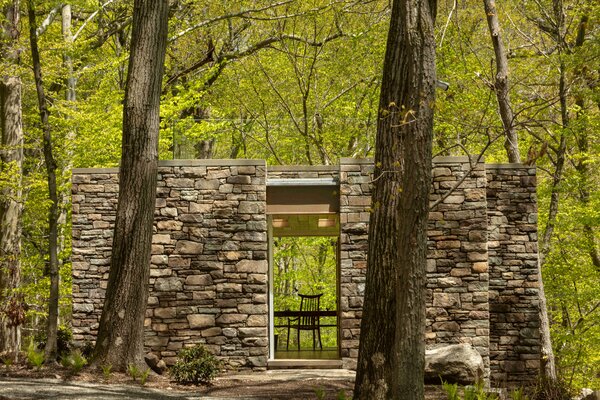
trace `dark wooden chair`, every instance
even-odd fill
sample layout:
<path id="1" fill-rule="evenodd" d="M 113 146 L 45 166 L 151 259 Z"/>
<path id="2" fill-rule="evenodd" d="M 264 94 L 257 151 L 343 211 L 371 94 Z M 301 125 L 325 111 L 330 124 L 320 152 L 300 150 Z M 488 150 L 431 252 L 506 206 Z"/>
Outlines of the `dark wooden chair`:
<path id="1" fill-rule="evenodd" d="M 300 350 L 300 331 L 312 331 L 313 341 L 313 350 L 316 350 L 316 338 L 315 333 L 317 334 L 320 348 L 322 350 L 321 334 L 320 329 L 320 318 L 318 314 L 320 310 L 320 299 L 323 294 L 309 295 L 298 294 L 301 299 L 300 308 L 300 312 L 307 312 L 307 314 L 294 318 L 288 318 L 288 327 L 286 348 L 289 348 L 290 329 L 297 329 L 297 340 L 298 350 Z"/>

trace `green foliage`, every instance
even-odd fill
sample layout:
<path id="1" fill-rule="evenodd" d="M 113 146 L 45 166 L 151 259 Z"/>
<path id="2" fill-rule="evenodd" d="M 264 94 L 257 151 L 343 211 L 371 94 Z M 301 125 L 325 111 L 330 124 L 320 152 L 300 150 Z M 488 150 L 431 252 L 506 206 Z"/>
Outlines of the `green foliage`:
<path id="1" fill-rule="evenodd" d="M 8 368 L 9 368 L 13 365 L 15 360 L 13 355 L 4 355 L 4 356 L 0 358 L 0 361 Z"/>
<path id="2" fill-rule="evenodd" d="M 176 382 L 183 384 L 192 384 L 196 385 L 209 383 L 218 373 L 220 366 L 220 361 L 201 344 L 198 344 L 193 347 L 187 348 L 180 350 L 177 362 L 170 368 L 170 374 Z"/>
<path id="3" fill-rule="evenodd" d="M 227 2 L 202 0 L 172 5 L 161 115 L 160 158 L 196 157 L 198 143 L 210 143 L 212 158 L 264 158 L 271 164 L 330 164 L 345 156 L 372 156 L 378 115 L 380 76 L 389 19 L 389 1 L 346 2 L 291 1 L 279 3 L 262 0 Z M 546 228 L 553 191 L 561 201 L 543 272 L 552 324 L 552 335 L 559 371 L 570 386 L 600 387 L 600 269 L 591 255 L 600 248 L 600 148 L 599 33 L 600 7 L 594 2 L 562 1 L 565 23 L 564 41 L 556 42 L 552 0 L 497 3 L 502 35 L 509 58 L 511 97 L 523 159 L 529 147 L 538 148 L 548 142 L 548 155 L 538 158 L 539 240 Z M 131 3 L 110 1 L 92 18 L 88 18 L 100 9 L 96 1 L 77 0 L 70 3 L 77 18 L 73 18 L 74 43 L 65 42 L 58 17 L 39 38 L 49 106 L 64 219 L 61 223 L 60 317 L 64 322 L 71 316 L 70 168 L 75 167 L 117 167 L 121 151 L 122 105 L 129 48 Z M 451 83 L 448 92 L 438 91 L 435 107 L 435 154 L 448 155 L 478 154 L 486 145 L 486 162 L 506 162 L 500 121 L 493 92 L 494 69 L 489 62 L 494 56 L 480 1 L 459 2 L 438 2 L 437 35 L 437 77 Z M 16 65 L 0 60 L 2 72 L 18 74 L 23 82 L 24 168 L 21 184 L 11 164 L 0 167 L 0 191 L 21 189 L 22 218 L 21 285 L 18 291 L 27 303 L 26 322 L 31 332 L 44 331 L 49 288 L 47 269 L 48 195 L 37 106 L 28 43 L 27 19 L 22 17 L 19 44 L 21 63 Z M 331 272 L 331 257 L 324 264 L 310 254 L 324 245 L 318 243 L 296 244 L 278 239 L 275 308 L 298 308 L 297 293 L 324 291 L 323 308 L 336 309 L 335 288 L 325 274 L 313 274 L 319 264 Z M 70 55 L 77 84 L 75 102 L 65 100 L 65 78 L 71 74 L 63 56 Z M 556 188 L 553 183 L 556 172 L 556 152 L 562 137 L 566 140 L 565 170 Z M 567 90 L 565 115 L 561 114 L 559 92 L 562 67 Z M 37 14 L 46 16 L 57 2 L 36 1 Z M 323 330 L 323 343 L 335 346 L 335 331 Z M 583 42 L 576 45 L 580 27 L 586 29 Z M 266 46 L 258 46 L 268 38 L 275 39 Z M 59 353 L 68 349 L 59 342 Z"/>
<path id="4" fill-rule="evenodd" d="M 451 384 L 442 380 L 442 390 L 446 393 L 448 400 L 498 400 L 497 394 L 492 392 L 487 392 L 484 385 L 481 382 L 473 386 L 458 387 L 460 386 L 457 383 Z M 462 398 L 460 395 L 460 390 L 462 387 Z"/>
<path id="5" fill-rule="evenodd" d="M 274 310 L 298 310 L 300 306 L 300 298 L 297 294 L 323 294 L 320 305 L 322 310 L 337 310 L 337 290 L 336 279 L 337 275 L 336 252 L 336 238 L 328 237 L 283 237 L 275 239 L 274 258 Z M 321 328 L 321 337 L 324 347 L 335 347 L 337 342 L 337 333 L 334 327 Z M 312 336 L 306 335 L 301 335 L 302 346 L 312 346 Z M 320 323 L 325 324 L 336 324 L 335 317 L 322 317 Z M 287 337 L 287 329 L 278 328 L 277 332 L 282 339 Z M 295 340 L 292 334 L 289 341 Z M 286 319 L 281 323 L 287 323 Z"/>
<path id="6" fill-rule="evenodd" d="M 112 365 L 111 364 L 107 364 L 105 365 L 101 365 L 102 374 L 105 381 L 109 381 L 112 369 Z"/>
<path id="7" fill-rule="evenodd" d="M 59 358 L 63 357 L 69 353 L 71 348 L 71 342 L 73 337 L 71 328 L 65 325 L 59 325 L 57 329 L 57 353 Z M 46 330 L 42 330 L 37 333 L 34 340 L 38 345 L 38 349 L 44 349 L 46 344 L 47 338 L 47 334 Z"/>
<path id="8" fill-rule="evenodd" d="M 460 398 L 458 392 L 458 384 L 451 384 L 442 380 L 442 388 L 446 394 L 448 398 L 448 400 L 459 400 Z"/>
<path id="9" fill-rule="evenodd" d="M 320 387 L 316 387 L 318 388 L 314 388 L 315 393 L 317 400 L 324 400 L 325 398 L 326 393 L 324 389 Z"/>
<path id="10" fill-rule="evenodd" d="M 37 350 L 33 342 L 31 342 L 28 348 L 27 354 L 27 358 L 30 365 L 30 366 L 35 367 L 39 370 L 43 364 L 45 360 L 45 355 L 43 351 Z"/>
<path id="11" fill-rule="evenodd" d="M 344 390 L 340 390 L 337 394 L 336 399 L 339 400 L 345 400 L 350 399 L 347 396 L 345 391 Z"/>
<path id="12" fill-rule="evenodd" d="M 87 359 L 83 356 L 81 350 L 77 349 L 66 355 L 62 357 L 61 362 L 62 366 L 66 368 L 70 369 L 73 374 L 78 374 L 84 366 L 88 363 Z"/>
<path id="13" fill-rule="evenodd" d="M 575 395 L 575 391 L 560 377 L 557 381 L 551 381 L 543 380 L 539 382 L 532 397 L 533 400 L 571 400 Z"/>
<path id="14" fill-rule="evenodd" d="M 138 366 L 134 364 L 129 364 L 128 367 L 128 373 L 131 377 L 134 382 L 136 382 L 137 378 L 141 375 L 141 372 Z"/>
<path id="15" fill-rule="evenodd" d="M 524 389 L 522 388 L 516 388 L 518 389 L 514 389 L 511 391 L 510 398 L 512 400 L 529 400 L 529 398 L 525 393 Z"/>
<path id="16" fill-rule="evenodd" d="M 146 382 L 148 378 L 150 373 L 150 369 L 148 368 L 146 368 L 140 375 L 140 383 L 142 386 L 145 385 Z"/>

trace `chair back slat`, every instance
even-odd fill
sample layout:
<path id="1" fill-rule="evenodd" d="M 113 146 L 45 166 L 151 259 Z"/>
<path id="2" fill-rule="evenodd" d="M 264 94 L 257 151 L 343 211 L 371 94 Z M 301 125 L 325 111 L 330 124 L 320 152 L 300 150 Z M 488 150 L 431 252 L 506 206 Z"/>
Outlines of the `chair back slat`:
<path id="1" fill-rule="evenodd" d="M 300 311 L 313 311 L 315 312 L 320 311 L 320 299 L 323 294 L 312 295 L 308 295 L 298 294 L 301 298 Z M 311 326 L 319 326 L 319 317 L 316 315 L 309 315 L 307 316 L 302 316 L 300 321 L 300 325 Z"/>

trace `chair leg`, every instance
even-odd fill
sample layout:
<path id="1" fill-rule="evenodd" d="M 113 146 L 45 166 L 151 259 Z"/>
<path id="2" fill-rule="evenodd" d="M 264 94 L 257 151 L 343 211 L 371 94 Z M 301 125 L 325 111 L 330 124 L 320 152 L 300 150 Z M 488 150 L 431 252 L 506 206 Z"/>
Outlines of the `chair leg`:
<path id="1" fill-rule="evenodd" d="M 297 334 L 297 343 L 298 351 L 300 351 L 300 329 L 298 329 Z"/>
<path id="2" fill-rule="evenodd" d="M 320 326 L 317 330 L 318 334 L 318 338 L 320 346 L 320 349 L 323 350 L 321 338 Z"/>
<path id="3" fill-rule="evenodd" d="M 286 349 L 287 350 L 289 350 L 289 346 L 290 332 L 290 327 L 288 326 L 287 334 Z"/>

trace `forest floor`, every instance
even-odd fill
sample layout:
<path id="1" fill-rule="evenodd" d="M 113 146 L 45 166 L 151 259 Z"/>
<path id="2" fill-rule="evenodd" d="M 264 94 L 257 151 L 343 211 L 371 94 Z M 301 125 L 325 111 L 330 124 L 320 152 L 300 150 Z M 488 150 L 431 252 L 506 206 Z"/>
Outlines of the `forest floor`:
<path id="1" fill-rule="evenodd" d="M 18 366 L 0 367 L 0 400 L 50 399 L 57 400 L 103 400 L 126 399 L 147 399 L 151 400 L 182 399 L 186 400 L 205 399 L 351 399 L 354 382 L 354 372 L 345 370 L 275 370 L 252 373 L 225 373 L 218 377 L 208 386 L 183 386 L 170 381 L 169 376 L 151 375 L 143 387 L 139 382 L 134 382 L 128 375 L 112 373 L 106 382 L 101 375 L 85 371 L 73 376 L 63 367 L 44 367 L 38 370 Z M 439 387 L 428 386 L 426 400 L 446 399 Z"/>

